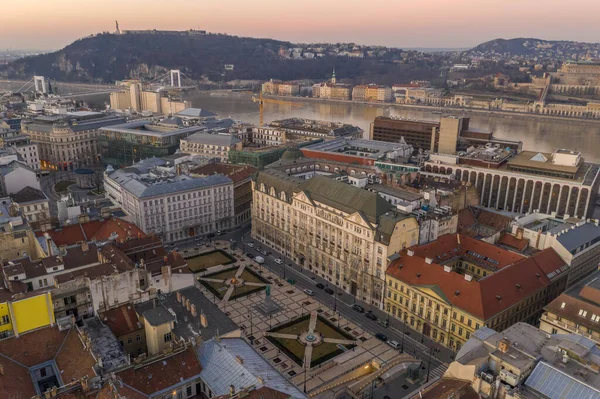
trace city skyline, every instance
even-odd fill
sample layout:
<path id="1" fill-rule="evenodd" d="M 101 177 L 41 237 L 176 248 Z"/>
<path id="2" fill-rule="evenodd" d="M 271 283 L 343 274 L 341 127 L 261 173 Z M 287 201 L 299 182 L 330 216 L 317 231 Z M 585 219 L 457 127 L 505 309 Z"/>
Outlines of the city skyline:
<path id="1" fill-rule="evenodd" d="M 117 19 L 122 29 L 168 29 L 175 30 L 198 29 L 241 36 L 262 37 L 301 43 L 328 42 L 342 42 L 410 48 L 467 48 L 492 39 L 501 38 L 529 37 L 549 40 L 598 41 L 593 21 L 600 8 L 600 4 L 589 0 L 573 0 L 567 9 L 557 0 L 548 0 L 542 9 L 535 0 L 506 1 L 501 4 L 491 0 L 482 5 L 481 1 L 465 0 L 451 4 L 437 0 L 417 3 L 412 1 L 401 4 L 391 4 L 383 0 L 374 0 L 369 3 L 370 14 L 365 12 L 364 2 L 356 0 L 320 2 L 313 0 L 280 3 L 274 0 L 263 0 L 259 4 L 230 0 L 227 5 L 215 0 L 208 0 L 201 3 L 189 0 L 172 0 L 167 7 L 141 0 L 130 0 L 124 4 L 115 0 L 93 1 L 81 3 L 59 0 L 50 3 L 39 0 L 25 0 L 11 5 L 0 19 L 0 49 L 16 49 L 57 50 L 82 37 L 101 32 L 114 31 Z M 560 5 L 561 13 L 554 12 Z M 368 24 L 370 18 L 377 20 Z"/>

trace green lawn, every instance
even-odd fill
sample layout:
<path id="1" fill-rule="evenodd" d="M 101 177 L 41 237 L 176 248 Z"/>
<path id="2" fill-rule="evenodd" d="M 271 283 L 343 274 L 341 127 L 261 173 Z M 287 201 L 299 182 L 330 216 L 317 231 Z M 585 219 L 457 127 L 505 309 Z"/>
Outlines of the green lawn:
<path id="1" fill-rule="evenodd" d="M 68 187 L 71 185 L 75 184 L 75 182 L 73 181 L 67 180 L 65 181 L 61 181 L 55 184 L 54 189 L 56 193 L 66 192 Z"/>
<path id="2" fill-rule="evenodd" d="M 228 286 L 224 283 L 201 280 L 203 278 L 207 278 L 221 280 L 227 280 L 235 276 L 239 268 L 235 267 L 236 268 L 230 268 L 226 270 L 204 276 L 200 278 L 200 283 L 206 287 L 220 299 L 223 299 L 227 291 Z M 240 287 L 235 288 L 230 300 L 236 299 L 245 295 L 262 290 L 266 287 L 248 286 L 245 285 Z M 240 278 L 244 281 L 265 284 L 269 284 L 269 282 L 247 268 L 245 268 Z"/>
<path id="3" fill-rule="evenodd" d="M 215 266 L 221 265 L 225 265 L 230 264 L 236 261 L 235 259 L 225 252 L 221 250 L 216 250 L 209 252 L 185 259 L 190 270 L 195 273 Z"/>
<path id="4" fill-rule="evenodd" d="M 301 366 L 304 358 L 305 346 L 297 340 L 268 337 L 268 339 L 285 352 L 293 360 Z M 321 343 L 313 348 L 311 363 L 311 368 L 323 362 L 336 356 L 342 352 L 336 344 L 326 343 Z M 270 331 L 276 333 L 298 335 L 308 330 L 310 319 L 310 314 Z M 323 320 L 321 317 L 318 317 L 315 329 L 315 331 L 321 333 L 324 338 L 349 339 L 353 339 L 348 335 L 343 333 Z"/>

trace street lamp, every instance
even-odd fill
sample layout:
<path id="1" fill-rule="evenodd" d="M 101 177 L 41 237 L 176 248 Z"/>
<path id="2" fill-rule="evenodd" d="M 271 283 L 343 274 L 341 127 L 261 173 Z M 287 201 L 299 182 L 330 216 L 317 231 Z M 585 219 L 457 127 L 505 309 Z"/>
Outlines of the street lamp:
<path id="1" fill-rule="evenodd" d="M 401 346 L 400 353 L 403 353 L 404 351 L 404 342 L 405 332 L 406 324 L 406 320 L 403 320 L 402 324 L 403 326 L 402 334 L 401 339 Z"/>
<path id="2" fill-rule="evenodd" d="M 426 381 L 427 382 L 429 382 L 430 375 L 430 371 L 431 355 L 432 347 L 430 344 L 428 354 L 427 376 Z"/>

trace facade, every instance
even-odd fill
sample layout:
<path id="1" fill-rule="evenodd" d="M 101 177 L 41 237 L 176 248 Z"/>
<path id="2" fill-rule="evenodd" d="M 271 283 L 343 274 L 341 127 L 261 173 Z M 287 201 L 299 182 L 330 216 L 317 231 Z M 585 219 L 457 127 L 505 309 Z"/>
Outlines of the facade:
<path id="1" fill-rule="evenodd" d="M 271 80 L 262 84 L 262 93 L 268 95 L 291 96 L 295 96 L 299 95 L 300 91 L 300 86 L 298 83 L 290 82 L 283 82 L 276 80 L 271 79 Z"/>
<path id="2" fill-rule="evenodd" d="M 134 358 L 147 352 L 146 341 L 146 337 L 144 327 L 140 321 L 133 305 L 131 304 L 123 304 L 125 305 L 105 311 L 99 315 L 101 321 L 108 326 L 117 339 L 127 355 Z"/>
<path id="3" fill-rule="evenodd" d="M 392 91 L 391 87 L 374 85 L 367 85 L 365 89 L 364 98 L 365 96 L 365 101 L 370 102 L 391 102 L 392 98 L 393 98 Z"/>
<path id="4" fill-rule="evenodd" d="M 28 187 L 38 190 L 41 189 L 39 181 L 36 172 L 23 162 L 14 160 L 16 161 L 11 161 L 5 164 L 0 165 L 0 195 L 10 195 L 15 194 Z"/>
<path id="5" fill-rule="evenodd" d="M 204 129 L 202 126 L 184 126 L 179 118 L 168 118 L 161 121 L 142 120 L 101 128 L 99 132 L 99 151 L 105 164 L 109 164 L 117 166 L 130 165 L 142 159 L 165 156 L 173 154 L 179 149 L 180 140 Z"/>
<path id="6" fill-rule="evenodd" d="M 512 233 L 515 238 L 524 240 L 530 247 L 541 250 L 548 248 L 553 248 L 569 266 L 568 288 L 586 278 L 597 269 L 600 262 L 600 228 L 597 220 L 581 220 L 573 218 L 559 218 L 554 214 L 543 214 L 538 212 L 516 218 L 512 225 Z"/>
<path id="7" fill-rule="evenodd" d="M 528 258 L 467 236 L 453 234 L 439 237 L 436 241 L 402 250 L 398 258 L 392 261 L 386 272 L 387 279 L 385 301 L 385 310 L 440 344 L 458 351 L 475 331 L 484 326 L 492 328 L 505 328 L 519 321 L 536 323 L 544 306 L 559 294 L 557 287 L 563 286 L 566 276 L 563 268 L 565 264 L 554 250 L 548 249 Z"/>
<path id="8" fill-rule="evenodd" d="M 312 92 L 313 98 L 317 98 L 337 100 L 352 100 L 352 86 L 344 84 L 339 84 L 326 82 L 313 85 Z"/>
<path id="9" fill-rule="evenodd" d="M 32 142 L 29 136 L 21 134 L 17 134 L 15 130 L 4 129 L 0 126 L 0 138 L 5 150 L 13 151 L 19 154 L 21 158 L 21 160 L 34 170 L 40 170 L 40 162 L 38 144 Z"/>
<path id="10" fill-rule="evenodd" d="M 191 107 L 191 102 L 165 96 L 162 92 L 144 90 L 142 84 L 138 82 L 130 82 L 123 90 L 110 93 L 110 105 L 112 109 L 124 111 L 131 110 L 138 112 L 151 112 L 157 114 L 167 114 L 172 115 L 185 109 Z"/>
<path id="11" fill-rule="evenodd" d="M 592 215 L 600 182 L 598 165 L 585 162 L 580 153 L 567 150 L 557 150 L 552 154 L 529 151 L 518 152 L 489 144 L 457 155 L 432 155 L 430 160 L 425 163 L 422 174 L 426 176 L 449 176 L 458 181 L 469 182 L 480 191 L 480 206 L 520 213 L 535 212 L 550 213 L 585 218 Z"/>
<path id="12" fill-rule="evenodd" d="M 115 171 L 107 170 L 104 179 L 107 198 L 120 205 L 125 213 L 129 215 L 137 226 L 147 233 L 155 233 L 166 241 L 174 241 L 198 235 L 204 235 L 230 229 L 234 226 L 235 214 L 233 184 L 231 179 L 222 175 L 213 175 L 205 177 L 196 177 L 178 173 L 176 168 L 157 158 L 150 158 L 126 168 Z"/>
<path id="13" fill-rule="evenodd" d="M 39 116 L 31 120 L 22 122 L 22 133 L 28 136 L 33 143 L 37 143 L 39 150 L 39 160 L 41 169 L 60 170 L 71 170 L 81 166 L 97 164 L 99 160 L 98 137 L 98 128 L 124 123 L 125 119 L 120 116 L 96 112 L 78 111 L 54 116 Z"/>
<path id="14" fill-rule="evenodd" d="M 316 176 L 306 180 L 275 170 L 268 170 L 259 174 L 253 186 L 252 236 L 257 240 L 278 250 L 291 258 L 302 267 L 313 271 L 350 294 L 381 307 L 387 257 L 395 252 L 418 242 L 418 225 L 413 217 L 393 212 L 393 206 L 377 194 L 322 176 Z"/>
<path id="15" fill-rule="evenodd" d="M 252 186 L 252 180 L 258 169 L 249 165 L 233 165 L 221 163 L 211 163 L 191 171 L 192 176 L 204 177 L 217 174 L 229 177 L 233 181 L 234 203 L 234 226 L 241 226 L 250 222 L 251 218 Z"/>
<path id="16" fill-rule="evenodd" d="M 596 344 L 600 344 L 600 273 L 595 273 L 587 279 L 570 288 L 555 299 L 544 308 L 545 311 L 540 320 L 540 329 L 551 334 L 577 334 L 595 342 Z"/>
<path id="17" fill-rule="evenodd" d="M 11 195 L 11 199 L 18 205 L 23 215 L 31 225 L 39 225 L 48 221 L 50 217 L 49 202 L 48 198 L 41 190 L 27 186 L 21 190 Z"/>
<path id="18" fill-rule="evenodd" d="M 49 290 L 38 290 L 26 292 L 27 288 L 13 278 L 6 276 L 5 281 L 8 288 L 4 288 L 0 292 L 0 338 L 5 338 L 20 335 L 36 329 L 54 325 L 55 321 L 53 304 Z"/>
<path id="19" fill-rule="evenodd" d="M 371 125 L 370 136 L 371 140 L 390 142 L 399 142 L 402 138 L 416 149 L 431 150 L 432 138 L 439 129 L 439 124 L 434 122 L 427 122 L 407 120 L 385 117 L 377 117 Z"/>
<path id="20" fill-rule="evenodd" d="M 228 161 L 229 150 L 240 150 L 242 147 L 241 140 L 231 134 L 218 134 L 199 132 L 180 140 L 180 148 L 181 152 L 211 158 L 216 158 L 223 163 Z"/>
<path id="21" fill-rule="evenodd" d="M 44 256 L 44 251 L 37 239 L 23 211 L 19 209 L 18 205 L 12 201 L 10 197 L 0 198 L 0 256 L 4 261 L 24 256 L 27 256 L 33 259 L 38 259 Z"/>

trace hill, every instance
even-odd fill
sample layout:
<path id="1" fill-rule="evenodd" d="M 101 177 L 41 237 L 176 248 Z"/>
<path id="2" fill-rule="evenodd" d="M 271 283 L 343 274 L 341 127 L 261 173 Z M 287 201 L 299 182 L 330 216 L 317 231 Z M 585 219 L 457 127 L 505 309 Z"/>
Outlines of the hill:
<path id="1" fill-rule="evenodd" d="M 226 73 L 225 80 L 244 79 L 327 79 L 335 66 L 337 77 L 354 79 L 356 83 L 376 83 L 387 84 L 414 79 L 428 79 L 438 75 L 440 70 L 434 69 L 435 63 L 398 63 L 402 50 L 388 49 L 385 57 L 367 57 L 363 58 L 337 57 L 328 53 L 312 59 L 293 59 L 281 57 L 279 53 L 281 48 L 290 49 L 300 45 L 271 39 L 261 39 L 215 34 L 196 35 L 157 33 L 132 33 L 120 35 L 105 33 L 81 39 L 56 52 L 19 59 L 0 69 L 0 76 L 11 79 L 29 79 L 34 75 L 41 75 L 61 81 L 107 83 L 130 78 L 141 78 L 149 81 L 171 69 L 179 69 L 188 77 L 199 81 L 204 76 L 214 81 L 220 80 L 225 64 L 234 64 L 234 70 Z"/>
<path id="2" fill-rule="evenodd" d="M 466 55 L 474 56 L 483 55 L 489 56 L 494 55 L 525 57 L 529 58 L 536 57 L 563 60 L 586 57 L 590 52 L 597 54 L 600 50 L 600 44 L 596 43 L 588 43 L 568 41 L 554 41 L 532 38 L 515 38 L 513 39 L 497 39 L 486 42 L 466 51 Z"/>

